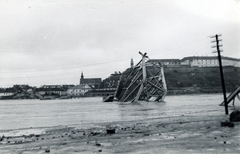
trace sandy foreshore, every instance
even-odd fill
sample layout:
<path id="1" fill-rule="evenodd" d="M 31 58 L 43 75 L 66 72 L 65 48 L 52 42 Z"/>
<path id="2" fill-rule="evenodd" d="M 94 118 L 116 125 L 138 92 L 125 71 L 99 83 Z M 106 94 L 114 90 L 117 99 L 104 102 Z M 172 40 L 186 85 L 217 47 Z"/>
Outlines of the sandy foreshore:
<path id="1" fill-rule="evenodd" d="M 209 116 L 209 114 L 199 114 L 202 116 L 184 115 L 172 117 L 157 118 L 138 121 L 129 121 L 125 122 L 121 121 L 112 123 L 100 123 L 88 128 L 83 128 L 76 126 L 72 127 L 66 126 L 61 126 L 46 128 L 45 131 L 39 134 L 35 133 L 25 135 L 5 136 L 1 138 L 0 145 L 0 154 L 9 153 L 27 154 L 34 153 L 53 153 L 57 154 L 76 153 L 152 153 L 231 153 L 240 153 L 240 123 L 236 122 L 234 127 L 222 127 L 221 122 L 228 120 L 228 116 L 223 113 Z M 115 130 L 115 132 L 107 132 L 107 130 Z"/>

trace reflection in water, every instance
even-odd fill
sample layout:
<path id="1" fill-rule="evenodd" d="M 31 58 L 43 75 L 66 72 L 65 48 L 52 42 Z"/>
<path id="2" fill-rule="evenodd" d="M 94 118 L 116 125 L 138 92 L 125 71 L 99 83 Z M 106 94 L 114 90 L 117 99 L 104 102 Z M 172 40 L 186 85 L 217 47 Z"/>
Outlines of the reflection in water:
<path id="1" fill-rule="evenodd" d="M 161 116 L 162 112 L 162 110 L 164 107 L 165 102 L 141 102 L 137 104 L 121 105 L 119 105 L 119 107 L 121 115 L 121 120 L 124 121 L 139 120 L 144 119 L 153 118 Z"/>

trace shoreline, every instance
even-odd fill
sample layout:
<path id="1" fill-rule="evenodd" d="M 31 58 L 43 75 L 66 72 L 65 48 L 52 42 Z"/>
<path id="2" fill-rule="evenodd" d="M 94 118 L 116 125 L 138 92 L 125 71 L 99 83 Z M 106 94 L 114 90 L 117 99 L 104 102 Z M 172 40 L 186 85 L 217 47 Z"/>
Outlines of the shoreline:
<path id="1" fill-rule="evenodd" d="M 189 91 L 185 89 L 178 89 L 172 90 L 173 89 L 169 90 L 168 91 L 166 95 L 167 96 L 171 96 L 188 95 L 206 95 L 210 94 L 208 95 L 215 94 L 222 94 L 222 91 L 203 91 L 205 92 L 201 91 Z M 6 99 L 0 97 L 0 101 L 3 100 L 3 101 L 8 100 L 39 100 L 43 101 L 48 100 L 69 100 L 73 99 L 88 98 L 94 98 L 98 97 L 102 98 L 107 96 L 83 96 L 67 98 L 61 99 L 62 98 L 46 99 L 41 99 L 33 98 L 35 99 L 30 99 L 24 98 L 26 99 L 21 98 L 23 99 L 19 99 L 5 98 Z M 229 94 L 233 91 L 227 91 L 226 94 Z"/>
<path id="2" fill-rule="evenodd" d="M 38 153 L 36 154 L 51 153 L 59 154 L 74 153 L 126 153 L 136 154 L 155 153 L 240 153 L 240 122 L 234 122 L 235 127 L 222 127 L 220 123 L 229 120 L 229 115 L 224 115 L 224 108 L 218 105 L 222 96 L 218 95 L 209 96 L 205 94 L 199 97 L 194 96 L 184 97 L 175 96 L 166 98 L 166 103 L 158 103 L 146 102 L 135 105 L 116 105 L 121 108 L 112 109 L 115 105 L 111 106 L 112 103 L 101 103 L 97 100 L 98 107 L 89 105 L 84 107 L 95 107 L 94 109 L 87 112 L 92 113 L 96 110 L 107 107 L 102 114 L 112 116 L 115 114 L 108 114 L 105 112 L 118 111 L 122 111 L 118 114 L 124 114 L 122 118 L 113 118 L 109 122 L 99 120 L 85 121 L 88 123 L 81 123 L 81 120 L 75 122 L 73 116 L 66 116 L 69 122 L 74 124 L 64 123 L 62 118 L 59 124 L 67 124 L 45 127 L 43 126 L 49 124 L 45 120 L 41 122 L 43 127 L 30 127 L 25 128 L 4 130 L 0 131 L 4 136 L 0 136 L 0 153 L 10 153 L 23 154 Z M 239 106 L 229 107 L 229 114 L 234 110 L 240 110 Z M 59 116 L 69 104 L 65 104 L 64 109 L 54 115 Z M 52 103 L 54 109 L 60 105 L 59 103 Z M 46 102 L 41 108 L 44 108 L 50 104 Z M 77 103 L 75 105 L 81 109 L 82 106 Z M 75 116 L 81 115 L 73 112 Z M 13 134 L 7 134 L 8 131 Z M 20 125 L 23 127 L 28 125 Z M 36 105 L 35 109 L 39 108 Z M 84 110 L 76 110 L 79 111 L 86 111 Z M 48 112 L 53 110 L 47 110 Z"/>
<path id="3" fill-rule="evenodd" d="M 235 123 L 235 128 L 221 127 L 220 122 L 228 120 L 228 116 L 223 114 L 217 113 L 219 114 L 212 115 L 208 114 L 199 116 L 185 115 L 177 116 L 166 118 L 154 118 L 142 120 L 128 121 L 119 121 L 115 122 L 94 124 L 93 127 L 87 128 L 83 128 L 76 126 L 57 126 L 46 128 L 45 133 L 37 134 L 33 134 L 17 136 L 5 136 L 0 143 L 1 145 L 0 149 L 1 153 L 17 153 L 21 154 L 34 153 L 48 153 L 48 149 L 50 153 L 133 153 L 160 153 L 186 153 L 240 153 L 240 144 L 239 137 L 240 123 Z M 106 132 L 110 129 L 114 129 L 115 133 L 110 134 Z"/>

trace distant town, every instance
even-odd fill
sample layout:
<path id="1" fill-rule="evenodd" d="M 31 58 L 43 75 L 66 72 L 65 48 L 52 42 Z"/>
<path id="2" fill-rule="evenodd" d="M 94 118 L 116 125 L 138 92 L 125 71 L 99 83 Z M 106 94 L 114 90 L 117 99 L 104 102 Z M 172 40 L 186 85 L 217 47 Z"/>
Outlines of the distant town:
<path id="1" fill-rule="evenodd" d="M 153 64 L 158 65 L 164 65 L 164 72 L 167 84 L 168 92 L 169 95 L 181 94 L 185 94 L 212 93 L 218 93 L 222 92 L 218 65 L 218 60 L 216 56 L 193 56 L 189 57 L 185 57 L 182 59 L 152 59 L 147 62 L 146 66 L 150 68 Z M 44 85 L 39 87 L 35 87 L 28 85 L 13 85 L 12 87 L 4 88 L 0 88 L 0 99 L 38 99 L 42 100 L 53 99 L 65 99 L 85 97 L 91 97 L 98 96 L 102 97 L 114 94 L 118 85 L 118 82 L 121 76 L 128 73 L 130 69 L 135 66 L 132 58 L 130 62 L 130 67 L 123 72 L 115 72 L 105 79 L 99 78 L 85 78 L 83 72 L 81 73 L 78 85 Z M 224 74 L 226 87 L 228 92 L 232 91 L 236 86 L 240 84 L 240 59 L 227 57 L 222 57 L 222 63 L 224 67 Z"/>

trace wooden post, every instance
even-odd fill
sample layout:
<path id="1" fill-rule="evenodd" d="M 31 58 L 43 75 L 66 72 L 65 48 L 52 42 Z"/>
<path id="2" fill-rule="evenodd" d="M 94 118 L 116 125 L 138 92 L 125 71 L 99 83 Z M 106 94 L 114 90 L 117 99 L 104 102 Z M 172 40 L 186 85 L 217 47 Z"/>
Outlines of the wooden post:
<path id="1" fill-rule="evenodd" d="M 226 92 L 224 78 L 222 65 L 221 56 L 220 52 L 221 52 L 219 48 L 220 44 L 219 46 L 219 41 L 220 41 L 222 40 L 218 40 L 218 35 L 215 35 L 216 40 L 216 44 L 218 56 L 219 65 L 221 80 L 221 82 L 223 93 L 224 100 L 225 104 L 224 102 L 225 106 L 225 114 L 228 115 L 228 105 L 227 103 Z"/>

